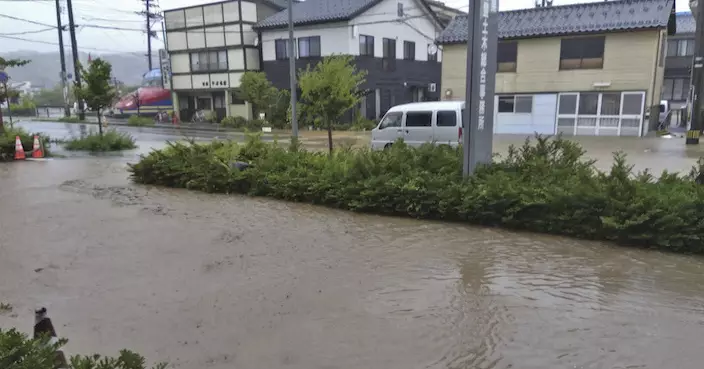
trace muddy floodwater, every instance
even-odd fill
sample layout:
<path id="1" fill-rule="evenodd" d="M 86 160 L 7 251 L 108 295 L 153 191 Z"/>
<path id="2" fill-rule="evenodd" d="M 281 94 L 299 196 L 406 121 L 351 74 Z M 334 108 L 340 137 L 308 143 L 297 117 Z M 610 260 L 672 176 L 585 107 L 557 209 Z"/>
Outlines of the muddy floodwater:
<path id="1" fill-rule="evenodd" d="M 112 355 L 122 348 L 136 349 L 153 361 L 169 361 L 176 368 L 408 369 L 413 368 L 496 369 L 608 368 L 701 369 L 704 358 L 704 259 L 645 251 L 566 239 L 432 222 L 355 214 L 305 205 L 233 196 L 219 196 L 130 185 L 126 177 L 125 159 L 82 159 L 0 165 L 0 302 L 13 304 L 12 312 L 0 312 L 0 327 L 31 331 L 34 307 L 46 306 L 60 335 L 69 338 L 67 354 L 99 352 Z"/>

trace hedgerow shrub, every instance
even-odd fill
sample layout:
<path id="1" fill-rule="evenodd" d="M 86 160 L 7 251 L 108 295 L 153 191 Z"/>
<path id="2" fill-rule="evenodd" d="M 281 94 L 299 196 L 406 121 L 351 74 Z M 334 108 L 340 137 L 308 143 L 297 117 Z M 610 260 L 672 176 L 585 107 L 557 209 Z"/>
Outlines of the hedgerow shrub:
<path id="1" fill-rule="evenodd" d="M 56 343 L 50 343 L 48 338 L 33 339 L 15 329 L 4 331 L 0 328 L 0 368 L 7 369 L 56 369 L 56 350 L 65 345 L 66 340 L 61 340 Z M 127 350 L 121 350 L 118 357 L 105 357 L 98 355 L 85 356 L 77 355 L 70 358 L 67 369 L 146 369 L 145 357 Z M 167 364 L 161 363 L 152 367 L 152 369 L 165 369 Z"/>
<path id="2" fill-rule="evenodd" d="M 353 150 L 336 150 L 331 154 L 304 151 L 297 147 L 287 149 L 265 143 L 253 135 L 242 146 L 232 142 L 214 142 L 210 144 L 172 143 L 166 149 L 154 151 L 129 168 L 133 180 L 138 183 L 184 188 L 209 192 L 238 193 L 319 204 L 356 211 L 465 222 L 474 224 L 573 236 L 578 238 L 613 241 L 621 244 L 683 252 L 704 253 L 704 187 L 698 184 L 696 178 L 703 178 L 699 167 L 686 176 L 664 172 L 657 178 L 647 172 L 633 173 L 623 154 L 615 153 L 615 162 L 609 172 L 598 172 L 578 144 L 559 138 L 538 137 L 520 147 L 511 147 L 507 155 L 490 166 L 482 167 L 471 178 L 463 178 L 461 171 L 462 148 L 427 145 L 415 149 L 398 142 L 385 151 Z M 233 161 L 244 161 L 253 165 L 242 172 L 233 168 Z"/>
<path id="3" fill-rule="evenodd" d="M 128 118 L 128 120 L 127 125 L 137 127 L 154 126 L 155 122 L 153 118 L 137 116 L 133 115 Z"/>
<path id="4" fill-rule="evenodd" d="M 86 135 L 81 137 L 74 138 L 65 142 L 64 146 L 66 150 L 73 151 L 105 152 L 112 151 L 128 150 L 136 148 L 135 139 L 130 134 L 126 133 L 118 132 L 114 130 L 107 130 L 102 136 L 93 130 Z"/>

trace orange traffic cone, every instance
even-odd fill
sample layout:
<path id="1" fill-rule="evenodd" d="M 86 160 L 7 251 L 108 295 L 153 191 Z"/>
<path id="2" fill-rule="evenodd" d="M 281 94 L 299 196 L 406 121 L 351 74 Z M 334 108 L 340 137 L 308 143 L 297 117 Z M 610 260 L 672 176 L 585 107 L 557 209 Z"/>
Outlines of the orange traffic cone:
<path id="1" fill-rule="evenodd" d="M 42 308 L 35 311 L 35 322 L 33 336 L 34 340 L 43 337 L 49 338 L 49 344 L 52 345 L 59 343 L 58 337 L 50 318 L 47 315 L 47 308 Z M 66 357 L 62 349 L 58 348 L 56 351 L 55 364 L 55 368 L 68 368 Z"/>
<path id="2" fill-rule="evenodd" d="M 33 158 L 43 158 L 44 156 L 43 150 L 38 136 L 36 135 L 35 134 L 34 139 L 32 155 Z"/>
<path id="3" fill-rule="evenodd" d="M 22 160 L 26 158 L 25 152 L 21 141 L 20 136 L 16 136 L 15 150 L 15 154 L 14 159 L 17 160 Z"/>

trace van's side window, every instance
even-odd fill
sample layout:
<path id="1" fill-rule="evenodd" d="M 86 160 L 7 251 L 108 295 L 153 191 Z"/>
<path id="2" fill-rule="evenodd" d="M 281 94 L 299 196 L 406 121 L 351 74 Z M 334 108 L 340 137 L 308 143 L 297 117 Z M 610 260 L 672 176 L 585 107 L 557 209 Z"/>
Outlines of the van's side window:
<path id="1" fill-rule="evenodd" d="M 403 114 L 402 112 L 391 112 L 386 114 L 380 123 L 379 128 L 380 129 L 388 128 L 393 127 L 401 127 L 402 118 Z"/>
<path id="2" fill-rule="evenodd" d="M 431 127 L 432 123 L 432 112 L 406 112 L 406 127 Z"/>
<path id="3" fill-rule="evenodd" d="M 456 111 L 437 111 L 436 124 L 439 127 L 455 127 L 457 124 L 457 120 Z"/>

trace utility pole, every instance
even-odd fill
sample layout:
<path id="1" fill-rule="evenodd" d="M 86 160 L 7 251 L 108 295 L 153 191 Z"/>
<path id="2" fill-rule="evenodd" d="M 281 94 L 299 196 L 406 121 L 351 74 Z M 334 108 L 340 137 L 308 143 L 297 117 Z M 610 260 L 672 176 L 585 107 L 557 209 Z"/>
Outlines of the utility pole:
<path id="1" fill-rule="evenodd" d="M 156 0 L 142 0 L 145 5 L 145 10 L 138 14 L 145 16 L 146 23 L 147 47 L 147 58 L 149 71 L 153 70 L 152 55 L 152 38 L 157 38 L 157 33 L 151 29 L 154 23 L 162 18 L 161 14 L 158 11 L 158 5 Z"/>
<path id="2" fill-rule="evenodd" d="M 288 19 L 289 23 L 288 27 L 289 35 L 288 50 L 290 79 L 291 99 L 291 111 L 292 137 L 297 138 L 298 136 L 298 127 L 296 107 L 297 100 L 296 77 L 294 37 L 293 7 L 293 0 L 288 0 Z"/>
<path id="3" fill-rule="evenodd" d="M 56 0 L 56 15 L 57 19 L 58 39 L 60 56 L 61 74 L 61 85 L 64 103 L 64 116 L 69 118 L 70 114 L 70 108 L 68 100 L 68 95 L 66 79 L 67 76 L 65 58 L 65 54 L 63 40 L 63 34 L 64 28 L 62 24 L 60 0 Z"/>
<path id="4" fill-rule="evenodd" d="M 72 48 L 72 52 L 74 67 L 74 76 L 75 86 L 78 88 L 81 84 L 80 67 L 80 63 L 78 55 L 78 51 L 76 38 L 75 27 L 72 4 L 72 0 L 66 0 L 67 4 L 68 13 L 69 19 L 69 29 L 71 41 Z M 84 120 L 85 118 L 84 104 L 82 99 L 77 99 L 78 111 L 79 109 L 78 116 L 80 120 Z"/>
<path id="5" fill-rule="evenodd" d="M 695 12 L 696 29 L 695 38 L 695 54 L 692 71 L 693 95 L 692 110 L 690 116 L 690 126 L 687 132 L 686 141 L 686 145 L 699 144 L 699 140 L 701 131 L 704 126 L 702 111 L 702 94 L 704 94 L 704 45 L 701 44 L 704 42 L 704 7 L 697 1 Z M 689 2 L 691 7 L 693 2 Z"/>

